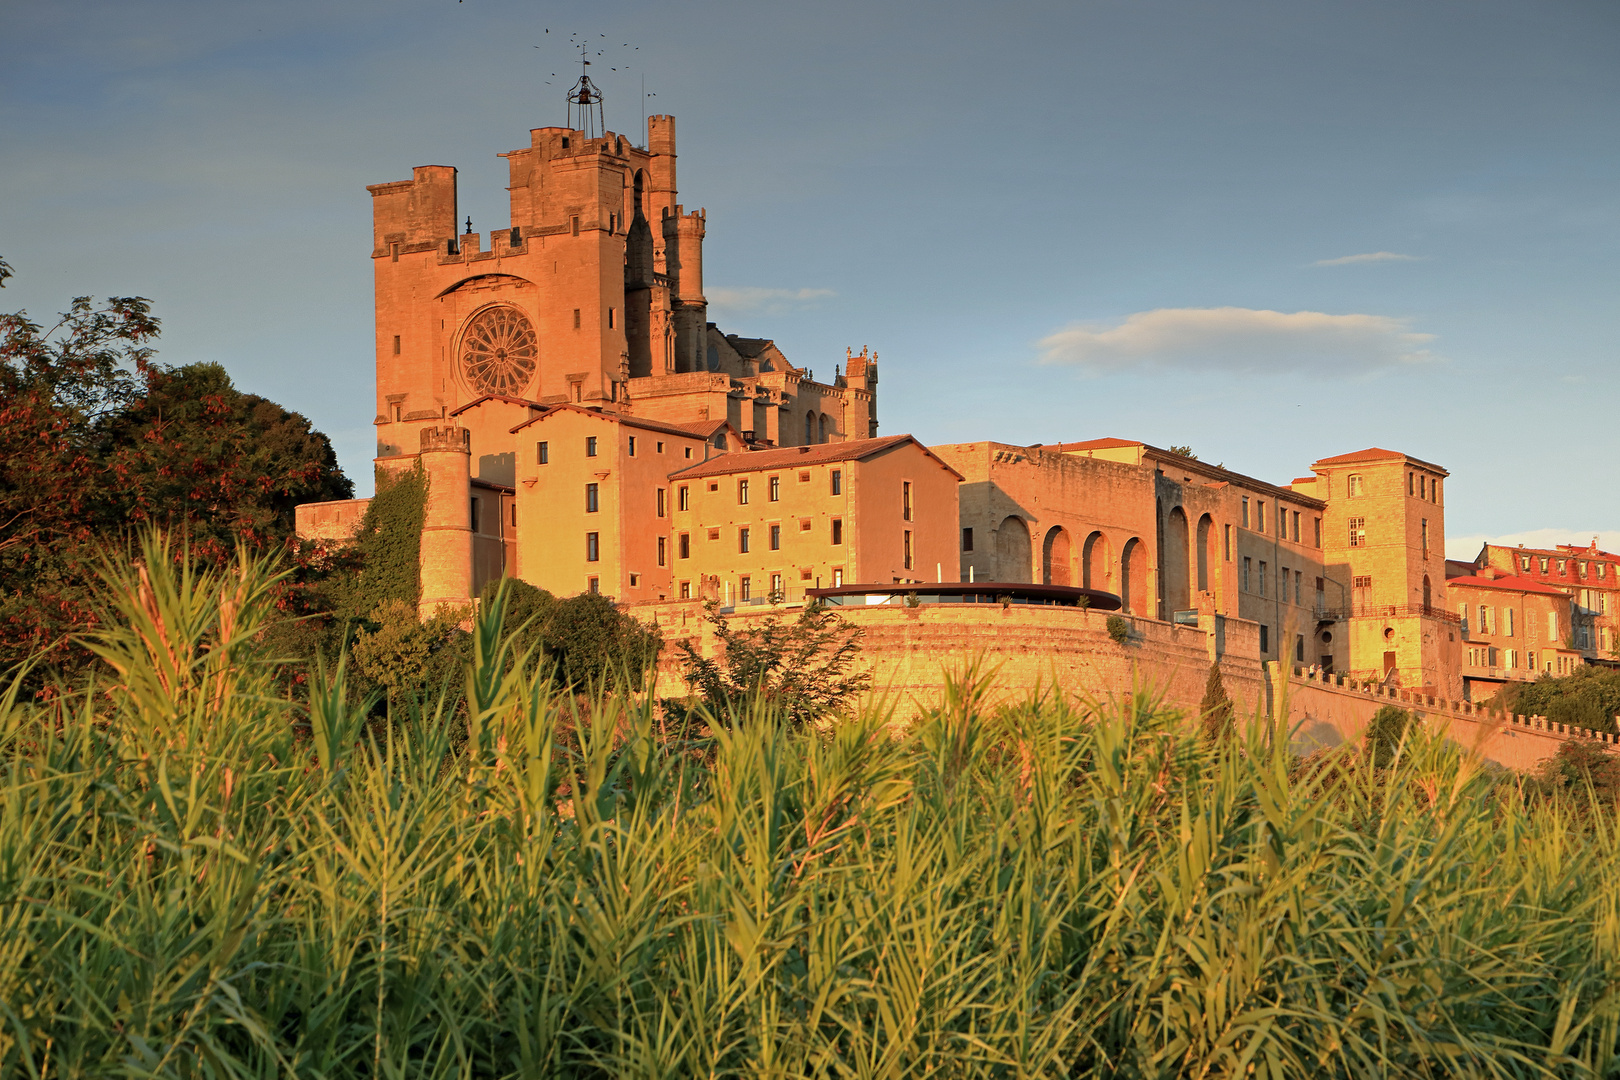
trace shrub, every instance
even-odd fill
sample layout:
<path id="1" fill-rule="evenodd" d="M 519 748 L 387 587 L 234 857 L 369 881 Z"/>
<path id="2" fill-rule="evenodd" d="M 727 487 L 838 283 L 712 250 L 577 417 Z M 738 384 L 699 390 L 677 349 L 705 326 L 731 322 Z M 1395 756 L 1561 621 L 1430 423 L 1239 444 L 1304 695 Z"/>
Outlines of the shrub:
<path id="1" fill-rule="evenodd" d="M 1218 662 L 1213 662 L 1210 667 L 1199 709 L 1200 723 L 1206 738 L 1216 741 L 1231 731 L 1234 712 L 1233 704 L 1225 689 Z"/>
<path id="2" fill-rule="evenodd" d="M 1544 674 L 1534 682 L 1507 687 L 1499 693 L 1493 703 L 1510 713 L 1545 716 L 1551 722 L 1611 733 L 1615 731 L 1614 716 L 1620 713 L 1620 670 L 1596 666 L 1582 666 L 1568 676 L 1558 677 Z"/>
<path id="3" fill-rule="evenodd" d="M 1115 614 L 1110 614 L 1106 621 L 1106 630 L 1111 639 L 1117 644 L 1123 644 L 1128 640 L 1130 632 L 1130 625 L 1128 620 L 1122 616 Z"/>
<path id="4" fill-rule="evenodd" d="M 382 690 L 391 706 L 407 697 L 422 704 L 443 692 L 449 702 L 458 702 L 462 696 L 461 675 L 470 655 L 470 640 L 460 625 L 471 616 L 467 608 L 441 608 L 425 620 L 420 619 L 416 605 L 397 599 L 386 600 L 370 613 L 367 630 L 355 638 L 351 647 L 353 666 L 363 685 Z"/>
<path id="5" fill-rule="evenodd" d="M 1386 704 L 1379 708 L 1368 723 L 1364 733 L 1364 744 L 1375 766 L 1383 768 L 1390 765 L 1399 746 L 1414 718 L 1412 714 L 1396 706 Z"/>
<path id="6" fill-rule="evenodd" d="M 663 645 L 661 632 L 625 613 L 604 595 L 584 593 L 564 599 L 515 578 L 487 584 L 481 595 L 481 605 L 490 606 L 498 589 L 505 587 L 504 630 L 513 643 L 514 658 L 527 655 L 550 665 L 563 687 L 578 691 L 593 683 L 603 687 L 625 679 L 631 687 L 639 687 L 655 663 Z"/>

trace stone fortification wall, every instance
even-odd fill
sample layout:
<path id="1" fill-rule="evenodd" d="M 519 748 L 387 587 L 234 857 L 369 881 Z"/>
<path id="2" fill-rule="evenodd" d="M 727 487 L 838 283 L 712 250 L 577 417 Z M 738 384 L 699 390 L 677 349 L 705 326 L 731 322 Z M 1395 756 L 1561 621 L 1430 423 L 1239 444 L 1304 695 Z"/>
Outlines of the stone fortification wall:
<path id="1" fill-rule="evenodd" d="M 1548 722 L 1544 717 L 1493 712 L 1473 704 L 1329 674 L 1286 669 L 1277 663 L 1267 664 L 1274 701 L 1286 704 L 1289 726 L 1295 728 L 1294 745 L 1304 751 L 1360 740 L 1371 717 L 1381 706 L 1392 705 L 1415 712 L 1433 729 L 1442 731 L 1464 747 L 1477 750 L 1488 760 L 1522 771 L 1536 769 L 1553 756 L 1564 742 L 1581 739 L 1595 741 L 1612 752 L 1620 747 L 1620 736 Z"/>
<path id="2" fill-rule="evenodd" d="M 1259 660 L 1257 626 L 1207 615 L 1204 626 L 1186 626 L 1127 616 L 1130 635 L 1120 644 L 1107 633 L 1108 613 L 1083 609 L 1031 606 L 931 604 L 913 608 L 885 605 L 836 609 L 865 632 L 860 659 L 873 674 L 873 693 L 894 707 L 894 721 L 904 723 L 939 701 L 948 674 L 961 672 L 974 658 L 982 656 L 985 669 L 994 669 L 999 700 L 1018 700 L 1040 688 L 1099 698 L 1126 694 L 1139 686 L 1162 695 L 1168 704 L 1192 711 L 1201 700 L 1212 656 L 1219 649 L 1224 685 L 1243 717 L 1269 708 L 1269 687 Z M 684 693 L 676 644 L 689 639 L 705 657 L 714 654 L 714 637 L 697 601 L 637 606 L 636 615 L 661 627 L 666 644 L 660 663 L 658 692 L 663 696 Z M 734 629 L 742 629 L 773 610 L 763 605 L 729 615 Z M 784 618 L 797 617 L 794 609 L 780 611 Z"/>
<path id="3" fill-rule="evenodd" d="M 362 520 L 371 499 L 367 498 L 302 504 L 295 507 L 295 532 L 300 539 L 345 542 L 352 539 Z"/>

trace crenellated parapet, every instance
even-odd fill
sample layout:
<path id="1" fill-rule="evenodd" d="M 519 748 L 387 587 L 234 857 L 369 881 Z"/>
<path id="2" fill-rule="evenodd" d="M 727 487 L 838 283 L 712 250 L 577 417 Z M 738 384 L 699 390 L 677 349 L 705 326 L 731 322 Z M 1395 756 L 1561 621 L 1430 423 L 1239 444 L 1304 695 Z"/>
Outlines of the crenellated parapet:
<path id="1" fill-rule="evenodd" d="M 420 453 L 438 452 L 457 452 L 471 454 L 470 431 L 459 424 L 427 426 L 419 429 L 420 441 Z"/>

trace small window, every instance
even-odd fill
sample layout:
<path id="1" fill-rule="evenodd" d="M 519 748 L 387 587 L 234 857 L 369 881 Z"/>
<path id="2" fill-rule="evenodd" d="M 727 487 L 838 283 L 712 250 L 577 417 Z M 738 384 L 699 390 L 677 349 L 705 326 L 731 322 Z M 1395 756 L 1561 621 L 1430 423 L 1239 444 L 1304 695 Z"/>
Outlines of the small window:
<path id="1" fill-rule="evenodd" d="M 608 328 L 612 329 L 616 328 L 616 311 L 614 307 L 609 307 L 608 312 Z"/>
<path id="2" fill-rule="evenodd" d="M 639 583 L 639 574 L 632 573 L 628 575 L 629 581 L 629 586 L 632 588 L 638 587 Z"/>
<path id="3" fill-rule="evenodd" d="M 1301 571 L 1295 571 L 1294 578 L 1294 604 L 1302 604 L 1302 586 L 1303 576 Z"/>
<path id="4" fill-rule="evenodd" d="M 515 529 L 517 525 L 517 506 L 515 502 L 510 504 L 510 524 Z"/>
<path id="5" fill-rule="evenodd" d="M 772 573 L 770 579 L 770 599 L 776 602 L 780 602 L 785 598 L 783 593 L 782 576 L 780 573 Z"/>
<path id="6" fill-rule="evenodd" d="M 747 505 L 749 501 L 749 480 L 745 478 L 737 480 L 737 499 L 739 505 Z"/>
<path id="7" fill-rule="evenodd" d="M 1269 638 L 1269 626 L 1262 624 L 1259 627 L 1259 648 L 1261 653 L 1266 653 L 1270 651 Z"/>
<path id="8" fill-rule="evenodd" d="M 537 444 L 537 464 L 542 465 L 548 464 L 549 460 L 549 445 L 547 441 L 539 441 Z"/>
<path id="9" fill-rule="evenodd" d="M 586 513 L 596 513 L 599 509 L 599 485 L 596 483 L 588 483 L 586 486 Z"/>
<path id="10" fill-rule="evenodd" d="M 972 527 L 962 528 L 962 550 L 965 552 L 970 552 L 974 550 L 973 545 L 973 531 Z"/>
<path id="11" fill-rule="evenodd" d="M 715 541 L 719 539 L 720 535 L 720 528 L 711 528 L 707 530 L 707 539 L 710 541 Z"/>
<path id="12" fill-rule="evenodd" d="M 1407 493 L 1409 497 L 1415 494 L 1415 474 L 1409 471 L 1407 477 Z"/>
<path id="13" fill-rule="evenodd" d="M 1241 590 L 1246 592 L 1251 590 L 1251 575 L 1252 561 L 1251 557 L 1246 556 L 1242 558 L 1241 581 Z"/>
<path id="14" fill-rule="evenodd" d="M 751 578 L 745 575 L 740 577 L 738 593 L 740 601 L 747 601 L 751 600 Z"/>
<path id="15" fill-rule="evenodd" d="M 1353 517 L 1348 520 L 1349 535 L 1348 542 L 1350 547 L 1361 547 L 1366 546 L 1365 517 Z"/>
<path id="16" fill-rule="evenodd" d="M 690 459 L 693 457 L 693 447 L 684 447 L 684 459 Z"/>
<path id="17" fill-rule="evenodd" d="M 1364 495 L 1364 490 L 1363 477 L 1359 474 L 1352 474 L 1348 477 L 1347 484 L 1347 492 L 1349 497 L 1360 497 Z"/>
<path id="18" fill-rule="evenodd" d="M 726 442 L 724 433 L 721 433 L 714 436 L 713 443 L 715 449 L 724 450 L 726 446 Z"/>
<path id="19" fill-rule="evenodd" d="M 578 215 L 571 215 L 570 222 L 571 232 L 574 237 L 580 235 L 580 220 Z M 577 308 L 576 315 L 577 317 Z"/>
<path id="20" fill-rule="evenodd" d="M 678 537 L 678 558 L 683 559 L 689 559 L 691 555 L 690 533 L 681 533 Z"/>
<path id="21" fill-rule="evenodd" d="M 679 598 L 683 600 L 687 600 L 691 599 L 691 585 L 690 581 L 683 581 L 679 583 Z"/>
<path id="22" fill-rule="evenodd" d="M 655 500 L 656 516 L 662 518 L 666 516 L 666 489 L 662 488 L 657 488 L 655 494 Z"/>
<path id="23" fill-rule="evenodd" d="M 474 496 L 470 501 L 470 529 L 475 532 L 479 531 L 480 521 L 480 500 Z"/>
<path id="24" fill-rule="evenodd" d="M 397 356 L 401 354 L 401 335 L 393 335 L 393 355 Z"/>
<path id="25" fill-rule="evenodd" d="M 678 488 L 677 495 L 677 509 L 681 511 L 686 511 L 690 510 L 690 500 L 689 496 L 690 490 L 688 486 L 683 485 Z"/>
<path id="26" fill-rule="evenodd" d="M 664 452 L 665 445 L 663 441 L 655 441 L 655 452 L 662 455 Z"/>
<path id="27" fill-rule="evenodd" d="M 1268 563 L 1263 560 L 1259 562 L 1258 585 L 1258 589 L 1259 595 L 1264 596 L 1266 595 L 1268 572 Z"/>
<path id="28" fill-rule="evenodd" d="M 719 487 L 718 481 L 712 481 L 708 483 L 707 491 L 712 492 L 717 492 Z"/>
<path id="29" fill-rule="evenodd" d="M 1300 529 L 1301 517 L 1301 513 L 1295 510 L 1292 514 L 1292 540 L 1297 543 L 1301 541 L 1301 533 Z"/>
<path id="30" fill-rule="evenodd" d="M 842 471 L 839 469 L 833 469 L 830 475 L 830 486 L 831 494 L 835 496 L 840 495 L 842 491 Z"/>
<path id="31" fill-rule="evenodd" d="M 1266 503 L 1261 500 L 1257 500 L 1256 505 L 1256 531 L 1262 533 L 1266 533 Z"/>
<path id="32" fill-rule="evenodd" d="M 909 570 L 913 568 L 913 534 L 911 530 L 904 530 L 903 537 L 903 546 L 904 568 Z"/>
<path id="33" fill-rule="evenodd" d="M 902 516 L 904 521 L 913 521 L 912 495 L 912 483 L 908 481 L 902 481 Z"/>
<path id="34" fill-rule="evenodd" d="M 770 502 L 775 502 L 780 500 L 780 476 L 770 476 L 768 486 L 768 497 Z"/>
<path id="35" fill-rule="evenodd" d="M 1429 532 L 1427 519 L 1421 519 L 1420 525 L 1421 545 L 1422 550 L 1426 553 L 1429 548 Z"/>
<path id="36" fill-rule="evenodd" d="M 573 402 L 578 403 L 582 402 L 583 386 L 580 381 L 572 381 L 570 384 L 570 389 Z"/>
<path id="37" fill-rule="evenodd" d="M 747 554 L 750 550 L 750 538 L 751 532 L 748 527 L 741 527 L 738 531 L 738 552 Z"/>
<path id="38" fill-rule="evenodd" d="M 810 531 L 812 527 L 812 522 L 808 519 L 802 519 L 800 525 L 801 531 Z"/>
<path id="39" fill-rule="evenodd" d="M 585 443 L 586 443 L 585 456 L 589 457 L 593 457 L 597 456 L 597 438 L 593 436 L 586 438 Z"/>
<path id="40" fill-rule="evenodd" d="M 831 544 L 840 546 L 843 542 L 843 521 L 837 517 L 831 520 Z"/>
<path id="41" fill-rule="evenodd" d="M 391 407 L 392 422 L 399 423 L 402 421 L 402 406 L 398 403 L 394 403 Z"/>
<path id="42" fill-rule="evenodd" d="M 809 470 L 799 471 L 798 478 L 799 482 L 809 482 L 811 478 L 811 474 Z"/>
<path id="43" fill-rule="evenodd" d="M 780 524 L 773 524 L 769 526 L 769 545 L 771 550 L 780 550 L 781 546 L 781 528 Z"/>
<path id="44" fill-rule="evenodd" d="M 1420 499 L 1427 498 L 1427 477 L 1419 476 L 1418 493 Z"/>
<path id="45" fill-rule="evenodd" d="M 1549 559 L 1546 557 L 1539 557 L 1539 571 L 1544 574 L 1548 572 L 1549 564 Z"/>
<path id="46" fill-rule="evenodd" d="M 599 561 L 600 550 L 599 547 L 599 532 L 587 532 L 586 539 L 586 561 L 591 562 Z"/>
<path id="47" fill-rule="evenodd" d="M 666 566 L 667 552 L 667 541 L 665 537 L 658 537 L 656 541 L 657 565 L 661 567 Z"/>
<path id="48" fill-rule="evenodd" d="M 1438 500 L 1438 493 L 1440 482 L 1438 477 L 1430 482 L 1430 502 L 1437 504 Z"/>
<path id="49" fill-rule="evenodd" d="M 1241 501 L 1241 526 L 1244 528 L 1250 528 L 1250 501 L 1248 497 L 1243 497 Z"/>
<path id="50" fill-rule="evenodd" d="M 834 588 L 842 587 L 842 568 L 835 568 L 833 571 L 833 577 L 832 584 Z"/>
<path id="51" fill-rule="evenodd" d="M 1314 539 L 1313 546 L 1319 549 L 1322 547 L 1322 519 L 1318 516 L 1313 518 L 1313 535 Z"/>
<path id="52" fill-rule="evenodd" d="M 593 595 L 600 595 L 600 582 L 598 577 L 593 576 L 588 578 L 588 592 Z"/>
<path id="53" fill-rule="evenodd" d="M 627 451 L 629 457 L 636 457 L 637 440 L 635 436 L 629 436 L 627 442 Z"/>
<path id="54" fill-rule="evenodd" d="M 573 328 L 577 330 L 581 328 L 581 309 L 573 309 Z"/>
<path id="55" fill-rule="evenodd" d="M 1225 561 L 1229 561 L 1233 558 L 1232 545 L 1232 525 L 1228 523 L 1223 525 L 1223 556 Z"/>

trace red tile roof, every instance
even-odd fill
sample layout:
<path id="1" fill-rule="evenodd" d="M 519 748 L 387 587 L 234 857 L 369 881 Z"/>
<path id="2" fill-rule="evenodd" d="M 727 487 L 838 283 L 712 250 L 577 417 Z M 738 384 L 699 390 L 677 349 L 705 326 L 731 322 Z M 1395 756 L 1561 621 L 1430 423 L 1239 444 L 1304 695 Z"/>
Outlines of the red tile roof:
<path id="1" fill-rule="evenodd" d="M 1055 444 L 1037 447 L 1038 449 L 1063 453 L 1093 449 L 1104 449 L 1119 448 L 1146 445 L 1140 441 L 1123 439 L 1111 437 L 1100 438 L 1075 442 Z"/>
<path id="2" fill-rule="evenodd" d="M 1381 448 L 1374 447 L 1363 450 L 1320 459 L 1313 463 L 1313 469 L 1319 466 L 1351 464 L 1396 459 L 1406 460 L 1449 477 L 1449 472 L 1441 467 L 1406 454 Z"/>
<path id="3" fill-rule="evenodd" d="M 500 395 L 483 395 L 449 412 L 449 416 L 454 416 L 488 402 L 497 402 L 522 406 L 538 411 L 545 411 L 549 406 L 530 400 Z"/>
<path id="4" fill-rule="evenodd" d="M 624 414 L 589 408 L 570 403 L 547 407 L 545 412 L 510 429 L 514 433 L 564 410 L 572 411 L 639 429 L 697 439 L 705 439 L 722 427 L 729 427 L 729 422 L 724 420 L 706 421 L 692 425 L 683 425 L 660 422 Z"/>
<path id="5" fill-rule="evenodd" d="M 896 435 L 877 438 L 757 451 L 745 451 L 726 453 L 673 473 L 670 477 L 693 478 L 740 472 L 790 468 L 864 459 L 905 443 L 914 444 L 944 469 L 961 479 L 958 473 L 910 435 Z"/>
<path id="6" fill-rule="evenodd" d="M 1567 592 L 1518 576 L 1502 576 L 1494 578 L 1488 578 L 1476 576 L 1463 576 L 1449 579 L 1446 583 L 1448 587 L 1453 586 L 1461 586 L 1567 597 Z"/>

